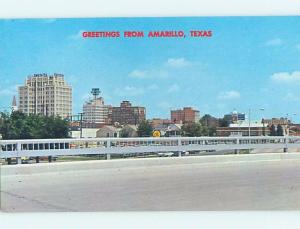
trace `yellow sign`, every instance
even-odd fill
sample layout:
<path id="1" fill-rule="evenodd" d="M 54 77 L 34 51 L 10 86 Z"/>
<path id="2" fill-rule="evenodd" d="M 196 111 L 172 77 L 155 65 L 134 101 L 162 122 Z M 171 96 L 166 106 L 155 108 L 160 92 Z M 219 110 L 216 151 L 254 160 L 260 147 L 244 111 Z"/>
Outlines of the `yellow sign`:
<path id="1" fill-rule="evenodd" d="M 161 135 L 160 131 L 156 130 L 153 132 L 153 137 L 160 137 Z"/>

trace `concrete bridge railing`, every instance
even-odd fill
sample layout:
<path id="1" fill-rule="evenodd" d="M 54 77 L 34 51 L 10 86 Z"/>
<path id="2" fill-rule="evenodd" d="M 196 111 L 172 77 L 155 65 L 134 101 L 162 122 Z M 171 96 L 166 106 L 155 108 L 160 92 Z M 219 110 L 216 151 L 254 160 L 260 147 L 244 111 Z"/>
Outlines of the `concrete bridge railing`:
<path id="1" fill-rule="evenodd" d="M 300 148 L 300 137 L 290 136 L 260 136 L 256 137 L 169 137 L 155 138 L 151 137 L 139 138 L 86 138 L 74 139 L 70 138 L 66 139 L 41 139 L 19 140 L 0 140 L 0 158 L 11 158 L 32 157 L 72 155 L 78 155 L 105 154 L 109 160 L 111 154 L 145 153 L 172 152 L 177 152 L 180 157 L 182 152 L 187 151 L 233 150 L 252 149 L 275 149 L 282 148 L 284 152 L 287 152 L 288 148 Z"/>

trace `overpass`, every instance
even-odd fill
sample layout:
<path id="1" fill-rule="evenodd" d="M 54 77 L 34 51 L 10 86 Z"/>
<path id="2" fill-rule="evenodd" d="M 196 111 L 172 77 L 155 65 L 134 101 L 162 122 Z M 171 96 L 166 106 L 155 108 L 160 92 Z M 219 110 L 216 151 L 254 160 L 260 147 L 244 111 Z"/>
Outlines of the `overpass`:
<path id="1" fill-rule="evenodd" d="M 136 138 L 85 138 L 73 139 L 69 138 L 65 139 L 41 139 L 19 140 L 0 140 L 0 158 L 10 159 L 11 158 L 17 158 L 17 163 L 20 163 L 22 157 L 37 157 L 48 156 L 50 159 L 52 156 L 75 155 L 106 155 L 109 160 L 111 154 L 148 153 L 171 152 L 177 152 L 180 157 L 182 152 L 189 151 L 209 151 L 230 150 L 234 150 L 238 151 L 244 149 L 282 149 L 285 153 L 290 148 L 300 148 L 300 137 L 292 136 L 255 136 L 251 137 L 166 137 L 156 138 L 152 137 Z"/>

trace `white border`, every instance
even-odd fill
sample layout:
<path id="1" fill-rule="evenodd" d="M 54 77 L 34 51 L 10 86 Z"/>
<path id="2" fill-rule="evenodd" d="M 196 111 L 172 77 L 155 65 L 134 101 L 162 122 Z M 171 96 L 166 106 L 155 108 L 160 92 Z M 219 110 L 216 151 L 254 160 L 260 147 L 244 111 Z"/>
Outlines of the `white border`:
<path id="1" fill-rule="evenodd" d="M 300 1 L 296 0 L 249 0 L 245 1 L 241 0 L 183 0 L 179 1 L 171 0 L 110 0 L 106 1 L 98 0 L 85 0 L 83 1 L 75 0 L 0 0 L 0 18 L 49 18 L 88 17 L 132 17 L 136 16 L 140 17 L 171 16 L 215 16 L 282 15 L 300 15 Z M 0 228 L 21 228 L 25 229 L 30 228 L 70 228 L 74 229 L 81 228 L 163 228 L 228 228 L 232 229 L 239 228 L 297 228 L 300 223 L 299 212 L 287 212 L 172 212 L 100 213 L 26 213 L 19 214 L 0 213 Z"/>
<path id="2" fill-rule="evenodd" d="M 131 17 L 136 16 L 140 17 L 169 16 L 230 16 L 253 15 L 300 15 L 300 0 L 176 0 L 106 0 L 53 0 L 0 0 L 0 18 L 57 18 L 80 17 Z"/>

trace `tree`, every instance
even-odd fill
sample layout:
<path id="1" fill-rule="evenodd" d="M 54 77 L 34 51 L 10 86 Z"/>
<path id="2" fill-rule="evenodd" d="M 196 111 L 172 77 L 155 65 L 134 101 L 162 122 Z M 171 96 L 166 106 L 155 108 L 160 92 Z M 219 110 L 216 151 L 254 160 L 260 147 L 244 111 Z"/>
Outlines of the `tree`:
<path id="1" fill-rule="evenodd" d="M 138 130 L 137 130 L 139 138 L 140 137 L 150 137 L 152 133 L 153 129 L 151 125 L 148 121 L 142 121 L 138 126 Z"/>
<path id="2" fill-rule="evenodd" d="M 270 136 L 276 136 L 277 135 L 276 128 L 274 124 L 272 124 L 270 128 Z"/>
<path id="3" fill-rule="evenodd" d="M 217 134 L 217 128 L 215 127 L 209 127 L 208 132 L 208 136 L 216 136 Z"/>
<path id="4" fill-rule="evenodd" d="M 231 122 L 230 117 L 226 116 L 224 116 L 224 117 L 219 119 L 219 126 L 222 127 L 228 127 Z"/>
<path id="5" fill-rule="evenodd" d="M 277 136 L 283 136 L 284 135 L 283 131 L 283 127 L 279 124 L 277 127 Z"/>
<path id="6" fill-rule="evenodd" d="M 128 138 L 130 133 L 129 132 L 127 128 L 123 127 L 121 131 L 120 132 L 120 137 L 124 138 Z"/>
<path id="7" fill-rule="evenodd" d="M 56 138 L 64 138 L 68 137 L 69 126 L 67 121 L 64 120 L 59 117 L 55 117 L 53 116 L 49 117 L 38 115 L 31 114 L 27 115 L 19 111 L 15 111 L 10 114 L 0 113 L 0 133 L 3 139 L 33 139 Z"/>
<path id="8" fill-rule="evenodd" d="M 200 123 L 187 123 L 183 125 L 181 129 L 182 131 L 182 136 L 194 137 L 195 136 L 202 136 L 203 132 L 202 127 Z"/>

